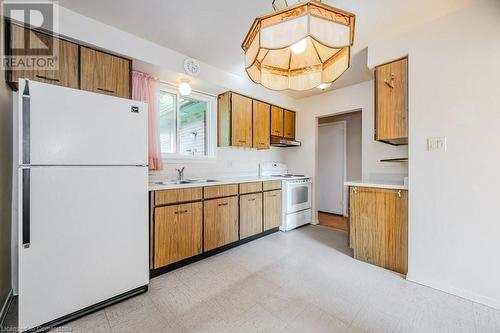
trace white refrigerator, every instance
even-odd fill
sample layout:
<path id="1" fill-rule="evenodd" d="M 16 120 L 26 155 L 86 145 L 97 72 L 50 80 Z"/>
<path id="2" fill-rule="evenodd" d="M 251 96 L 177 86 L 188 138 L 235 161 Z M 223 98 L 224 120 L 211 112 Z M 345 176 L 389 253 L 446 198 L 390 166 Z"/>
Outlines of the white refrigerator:
<path id="1" fill-rule="evenodd" d="M 22 331 L 42 326 L 57 326 L 117 301 L 146 291 L 149 280 L 148 252 L 148 170 L 147 105 L 139 102 L 20 79 L 18 92 L 14 104 L 14 163 L 17 168 L 17 190 L 14 207 L 17 212 L 17 222 L 14 226 L 17 242 L 19 326 Z"/>

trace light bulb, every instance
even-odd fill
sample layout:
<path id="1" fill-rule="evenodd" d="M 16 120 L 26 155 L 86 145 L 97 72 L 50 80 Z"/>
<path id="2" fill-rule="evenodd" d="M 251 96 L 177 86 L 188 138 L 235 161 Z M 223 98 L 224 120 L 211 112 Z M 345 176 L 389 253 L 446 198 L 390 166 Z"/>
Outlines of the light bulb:
<path id="1" fill-rule="evenodd" d="M 179 93 L 184 96 L 188 96 L 190 93 L 191 95 L 192 89 L 188 82 L 184 82 L 179 85 Z"/>
<path id="2" fill-rule="evenodd" d="M 322 83 L 316 87 L 319 89 L 324 90 L 329 88 L 332 84 L 333 83 Z"/>
<path id="3" fill-rule="evenodd" d="M 307 41 L 306 39 L 302 39 L 302 40 L 292 45 L 291 48 L 292 53 L 296 54 L 300 54 L 304 52 L 307 46 Z"/>

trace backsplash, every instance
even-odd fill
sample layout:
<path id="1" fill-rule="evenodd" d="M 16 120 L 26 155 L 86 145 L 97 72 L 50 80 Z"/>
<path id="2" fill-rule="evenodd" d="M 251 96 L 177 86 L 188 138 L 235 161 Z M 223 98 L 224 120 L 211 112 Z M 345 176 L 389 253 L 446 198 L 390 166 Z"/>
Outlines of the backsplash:
<path id="1" fill-rule="evenodd" d="M 174 160 L 164 160 L 164 170 L 158 171 L 150 171 L 149 178 L 150 182 L 175 179 L 178 177 L 175 168 L 185 167 L 184 177 L 188 179 L 191 178 L 228 178 L 240 176 L 257 176 L 260 162 L 285 162 L 285 149 L 273 147 L 269 150 L 259 150 L 228 147 L 223 148 L 217 148 L 216 157 L 210 160 L 182 160 L 178 161 Z"/>

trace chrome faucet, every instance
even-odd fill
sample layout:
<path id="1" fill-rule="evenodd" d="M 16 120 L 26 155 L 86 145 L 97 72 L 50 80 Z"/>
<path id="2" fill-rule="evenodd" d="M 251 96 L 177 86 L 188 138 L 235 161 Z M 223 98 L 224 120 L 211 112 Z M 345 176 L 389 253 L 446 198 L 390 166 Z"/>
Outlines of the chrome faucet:
<path id="1" fill-rule="evenodd" d="M 178 180 L 180 181 L 184 180 L 184 173 L 185 167 L 180 168 L 182 169 L 176 169 L 178 168 L 174 169 L 177 171 L 178 175 Z"/>

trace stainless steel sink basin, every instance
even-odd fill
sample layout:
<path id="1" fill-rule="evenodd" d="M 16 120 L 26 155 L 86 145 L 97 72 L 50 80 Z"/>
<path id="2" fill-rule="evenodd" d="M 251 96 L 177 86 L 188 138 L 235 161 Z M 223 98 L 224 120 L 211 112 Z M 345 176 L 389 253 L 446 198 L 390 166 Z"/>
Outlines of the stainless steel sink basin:
<path id="1" fill-rule="evenodd" d="M 209 179 L 194 179 L 196 180 L 191 179 L 188 179 L 184 180 L 177 180 L 162 182 L 157 182 L 154 184 L 159 185 L 178 185 L 183 184 L 202 183 L 211 183 L 220 182 L 219 180 Z"/>

